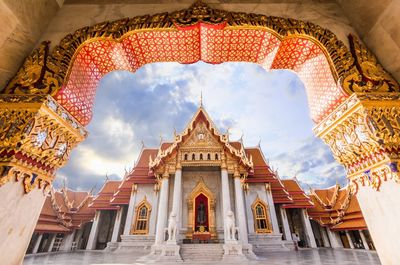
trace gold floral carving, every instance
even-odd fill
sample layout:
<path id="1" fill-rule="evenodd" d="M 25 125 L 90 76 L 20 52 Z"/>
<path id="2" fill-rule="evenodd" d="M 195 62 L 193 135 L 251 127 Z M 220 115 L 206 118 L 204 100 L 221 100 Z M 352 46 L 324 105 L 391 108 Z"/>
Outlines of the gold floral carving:
<path id="1" fill-rule="evenodd" d="M 50 63 L 49 56 L 49 48 L 50 42 L 45 41 L 40 44 L 38 48 L 34 49 L 30 55 L 26 59 L 14 78 L 10 81 L 5 90 L 4 93 L 11 94 L 53 94 L 58 91 L 63 81 L 58 74 L 59 65 Z"/>
<path id="2" fill-rule="evenodd" d="M 329 145 L 336 160 L 337 160 L 346 167 L 349 179 L 356 188 L 360 185 L 367 185 L 378 191 L 383 181 L 391 179 L 398 181 L 397 165 L 400 158 L 399 152 L 400 138 L 400 102 L 397 95 L 389 93 L 355 93 L 314 129 L 315 134 L 323 139 L 325 143 Z"/>
<path id="3" fill-rule="evenodd" d="M 359 92 L 400 92 L 399 85 L 397 81 L 386 71 L 378 61 L 374 54 L 370 51 L 354 36 L 350 34 L 349 38 L 350 42 L 350 49 L 352 54 L 355 59 L 355 65 L 346 74 L 343 82 L 343 86 L 346 91 Z"/>
<path id="4" fill-rule="evenodd" d="M 53 180 L 55 171 L 66 163 L 69 157 L 70 150 L 74 147 L 86 137 L 86 132 L 84 128 L 50 96 L 4 95 L 0 95 L 0 166 L 3 166 L 3 173 L 1 179 L 0 186 L 13 179 L 9 174 L 24 177 L 24 187 L 27 192 L 40 185 L 42 181 L 50 184 Z M 9 173 L 5 174 L 7 168 Z"/>
<path id="5" fill-rule="evenodd" d="M 330 31 L 312 23 L 299 20 L 249 13 L 225 11 L 212 8 L 200 1 L 196 1 L 193 5 L 186 9 L 170 13 L 160 13 L 153 15 L 147 15 L 104 22 L 88 27 L 81 28 L 63 38 L 58 45 L 49 52 L 49 42 L 44 42 L 27 57 L 23 65 L 16 75 L 1 93 L 8 94 L 50 94 L 54 96 L 67 81 L 69 72 L 72 67 L 75 55 L 85 43 L 98 39 L 111 39 L 119 41 L 132 32 L 143 30 L 175 30 L 182 27 L 192 26 L 198 23 L 204 23 L 242 29 L 251 28 L 268 29 L 280 38 L 297 36 L 310 39 L 319 45 L 326 54 L 331 67 L 334 78 L 343 82 L 342 87 L 349 93 L 360 91 L 398 91 L 398 84 L 390 76 L 377 62 L 375 57 L 354 37 L 350 37 L 353 49 L 353 53 Z"/>

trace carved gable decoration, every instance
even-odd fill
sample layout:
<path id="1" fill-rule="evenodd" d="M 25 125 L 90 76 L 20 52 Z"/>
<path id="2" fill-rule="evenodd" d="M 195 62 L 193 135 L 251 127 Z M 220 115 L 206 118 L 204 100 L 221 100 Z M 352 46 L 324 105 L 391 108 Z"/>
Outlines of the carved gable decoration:
<path id="1" fill-rule="evenodd" d="M 222 145 L 212 134 L 204 122 L 201 122 L 196 124 L 196 126 L 189 136 L 187 140 L 182 143 L 181 147 L 184 148 L 188 147 L 193 148 L 203 148 L 218 147 L 222 147 Z"/>
<path id="2" fill-rule="evenodd" d="M 244 149 L 238 150 L 229 143 L 228 135 L 220 134 L 218 130 L 202 106 L 198 110 L 183 132 L 180 134 L 176 134 L 174 142 L 165 150 L 160 149 L 157 155 L 154 159 L 150 156 L 149 167 L 153 170 L 166 163 L 173 161 L 179 149 L 188 151 L 194 148 L 204 151 L 208 149 L 213 149 L 218 152 L 223 150 L 233 156 L 246 168 L 253 168 L 252 158 L 247 157 Z M 188 156 L 187 152 L 182 159 L 174 160 L 180 164 L 180 160 L 188 160 L 195 161 L 193 160 L 221 161 L 221 153 L 212 153 L 202 153 L 196 154 L 192 153 L 190 159 Z"/>

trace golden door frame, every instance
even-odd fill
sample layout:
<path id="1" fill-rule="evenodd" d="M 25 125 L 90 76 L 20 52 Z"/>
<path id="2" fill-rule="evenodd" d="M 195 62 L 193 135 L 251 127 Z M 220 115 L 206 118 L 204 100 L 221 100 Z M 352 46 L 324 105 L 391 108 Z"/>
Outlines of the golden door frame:
<path id="1" fill-rule="evenodd" d="M 208 201 L 208 210 L 209 230 L 212 239 L 217 238 L 215 218 L 215 203 L 216 205 L 215 197 L 211 190 L 205 185 L 203 178 L 200 178 L 198 183 L 189 195 L 187 200 L 188 214 L 188 229 L 186 235 L 187 238 L 192 239 L 193 235 L 195 231 L 195 215 L 194 217 L 195 199 L 201 194 L 207 197 Z"/>

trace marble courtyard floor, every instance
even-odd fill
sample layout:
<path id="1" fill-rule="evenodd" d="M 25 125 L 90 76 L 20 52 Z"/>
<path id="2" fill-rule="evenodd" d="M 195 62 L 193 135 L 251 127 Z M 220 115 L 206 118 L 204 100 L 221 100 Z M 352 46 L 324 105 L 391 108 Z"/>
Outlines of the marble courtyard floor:
<path id="1" fill-rule="evenodd" d="M 285 265 L 283 264 L 293 265 L 297 264 L 302 265 L 308 265 L 312 264 L 321 265 L 377 265 L 381 264 L 376 253 L 363 250 L 353 250 L 345 249 L 337 250 L 320 248 L 322 249 L 304 249 L 297 252 L 293 251 L 287 251 L 283 252 L 277 251 L 270 252 L 259 255 L 259 260 L 254 261 L 242 262 L 236 264 L 267 265 Z M 123 265 L 130 264 L 135 265 L 150 264 L 137 261 L 140 257 L 148 253 L 140 252 L 121 253 L 98 251 L 76 251 L 78 252 L 66 253 L 28 255 L 24 260 L 23 265 L 81 265 L 108 264 L 114 264 Z M 196 263 L 191 261 L 187 264 L 211 264 L 210 262 Z M 230 264 L 232 263 L 215 262 L 212 264 Z M 159 261 L 157 264 L 161 264 Z"/>

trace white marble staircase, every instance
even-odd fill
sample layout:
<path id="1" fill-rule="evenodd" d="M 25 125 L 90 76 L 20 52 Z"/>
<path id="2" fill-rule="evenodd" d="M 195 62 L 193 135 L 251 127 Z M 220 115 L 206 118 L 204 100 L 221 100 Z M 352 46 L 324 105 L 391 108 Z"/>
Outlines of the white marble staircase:
<path id="1" fill-rule="evenodd" d="M 212 262 L 219 261 L 222 259 L 223 255 L 223 249 L 222 244 L 181 244 L 180 254 L 183 260 L 183 261 L 208 262 Z"/>

